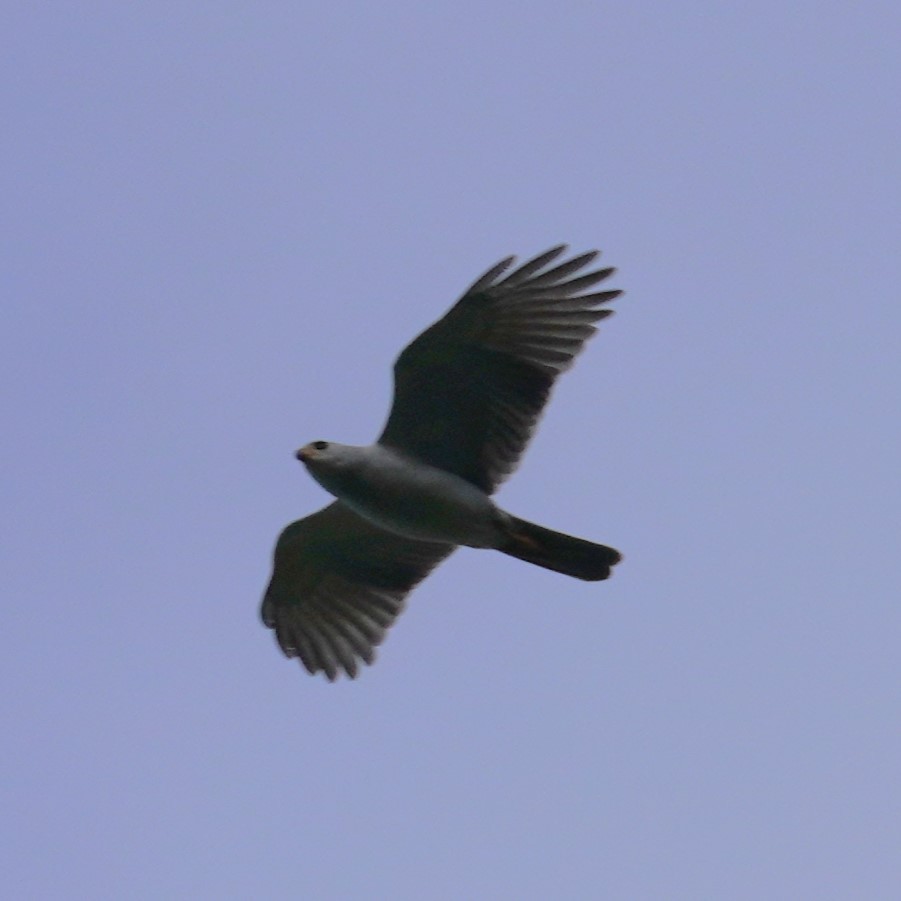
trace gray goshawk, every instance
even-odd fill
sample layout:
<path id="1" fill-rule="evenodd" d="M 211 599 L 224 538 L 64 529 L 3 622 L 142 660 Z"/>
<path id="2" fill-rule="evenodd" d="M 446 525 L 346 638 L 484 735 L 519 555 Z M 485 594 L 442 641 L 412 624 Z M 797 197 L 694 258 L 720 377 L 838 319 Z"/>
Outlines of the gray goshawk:
<path id="1" fill-rule="evenodd" d="M 316 440 L 296 453 L 315 480 L 338 499 L 330 505 L 286 527 L 278 538 L 272 575 L 260 612 L 287 657 L 298 657 L 309 673 L 323 672 L 330 681 L 343 672 L 354 679 L 361 661 L 369 664 L 412 589 L 459 545 L 492 549 L 583 580 L 604 580 L 621 557 L 615 549 L 563 534 L 519 519 L 496 506 L 489 496 L 516 467 L 559 374 L 569 368 L 600 320 L 613 312 L 599 307 L 623 293 L 618 290 L 587 291 L 613 273 L 612 267 L 577 275 L 599 255 L 595 250 L 548 268 L 567 249 L 564 244 L 541 254 L 504 277 L 516 257 L 505 258 L 478 279 L 446 315 L 415 339 L 399 356 L 394 367 L 394 399 L 388 420 L 377 443 L 363 448 Z"/>

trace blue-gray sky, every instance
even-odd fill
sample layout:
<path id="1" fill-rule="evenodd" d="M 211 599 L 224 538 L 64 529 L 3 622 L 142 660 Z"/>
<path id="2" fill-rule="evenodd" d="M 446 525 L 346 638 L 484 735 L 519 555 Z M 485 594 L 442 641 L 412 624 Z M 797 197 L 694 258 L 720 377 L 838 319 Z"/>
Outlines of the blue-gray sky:
<path id="1" fill-rule="evenodd" d="M 5 3 L 2 12 L 2 237 L 3 599 L 3 880 L 12 898 L 310 898 L 896 899 L 901 892 L 900 291 L 899 11 L 896 3 L 386 3 Z M 403 345 L 444 311 L 481 271 L 509 252 L 527 256 L 563 240 L 578 251 L 599 245 L 626 295 L 558 389 L 533 445 L 499 500 L 520 515 L 621 548 L 626 558 L 609 583 L 584 584 L 490 553 L 463 549 L 418 588 L 371 668 L 356 682 L 325 683 L 281 657 L 256 615 L 278 529 L 327 501 L 291 455 L 312 438 L 365 444 L 378 433 L 390 401 L 390 364 Z"/>

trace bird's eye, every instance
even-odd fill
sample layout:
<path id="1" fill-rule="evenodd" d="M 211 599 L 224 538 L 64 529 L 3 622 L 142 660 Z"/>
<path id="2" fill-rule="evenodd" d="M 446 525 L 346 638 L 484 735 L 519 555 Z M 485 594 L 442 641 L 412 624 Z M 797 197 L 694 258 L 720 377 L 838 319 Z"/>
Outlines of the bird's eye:
<path id="1" fill-rule="evenodd" d="M 328 441 L 319 440 L 314 442 L 313 445 L 314 449 L 321 451 L 328 448 Z"/>

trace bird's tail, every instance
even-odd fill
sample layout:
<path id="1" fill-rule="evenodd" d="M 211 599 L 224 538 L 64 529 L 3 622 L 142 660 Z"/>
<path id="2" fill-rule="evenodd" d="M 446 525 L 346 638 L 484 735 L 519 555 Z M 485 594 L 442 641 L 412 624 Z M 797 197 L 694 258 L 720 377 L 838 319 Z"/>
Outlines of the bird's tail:
<path id="1" fill-rule="evenodd" d="M 501 552 L 544 568 L 587 581 L 599 581 L 609 577 L 613 566 L 621 560 L 621 554 L 613 548 L 554 531 L 507 514 L 509 518 L 509 530 L 507 543 L 498 548 Z"/>

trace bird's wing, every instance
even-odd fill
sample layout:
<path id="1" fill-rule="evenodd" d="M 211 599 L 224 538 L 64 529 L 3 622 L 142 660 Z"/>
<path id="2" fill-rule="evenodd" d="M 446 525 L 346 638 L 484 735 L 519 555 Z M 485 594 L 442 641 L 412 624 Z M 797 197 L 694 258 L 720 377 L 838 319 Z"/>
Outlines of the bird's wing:
<path id="1" fill-rule="evenodd" d="M 380 441 L 463 478 L 490 494 L 515 468 L 559 374 L 569 368 L 586 341 L 596 330 L 595 323 L 613 311 L 597 308 L 618 296 L 620 291 L 587 292 L 614 271 L 611 267 L 577 275 L 599 255 L 595 250 L 548 269 L 566 249 L 565 244 L 541 254 L 502 278 L 516 258 L 504 259 L 478 279 L 446 315 L 415 339 L 399 356 L 394 367 L 394 402 Z"/>
<path id="2" fill-rule="evenodd" d="M 275 630 L 277 641 L 287 657 L 298 657 L 310 673 L 321 671 L 332 681 L 342 670 L 352 678 L 357 675 L 359 661 L 372 664 L 376 648 L 399 613 L 410 590 L 455 548 L 451 545 L 412 540 L 381 530 L 338 501 L 284 528 L 275 549 L 273 574 L 262 603 L 261 614 L 264 624 Z"/>

